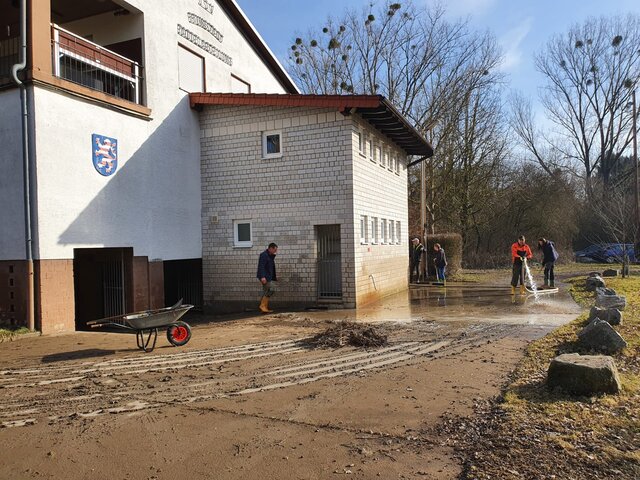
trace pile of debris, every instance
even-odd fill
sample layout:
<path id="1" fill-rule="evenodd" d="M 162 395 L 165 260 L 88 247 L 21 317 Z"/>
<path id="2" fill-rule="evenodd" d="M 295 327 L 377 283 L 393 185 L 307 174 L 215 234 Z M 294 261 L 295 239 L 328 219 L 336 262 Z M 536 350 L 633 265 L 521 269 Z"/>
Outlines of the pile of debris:
<path id="1" fill-rule="evenodd" d="M 371 325 L 362 324 L 346 321 L 342 321 L 334 324 L 323 332 L 309 339 L 308 343 L 314 347 L 318 348 L 336 348 L 348 345 L 352 346 L 369 348 L 370 347 L 379 347 L 387 345 L 388 341 L 387 335 Z"/>

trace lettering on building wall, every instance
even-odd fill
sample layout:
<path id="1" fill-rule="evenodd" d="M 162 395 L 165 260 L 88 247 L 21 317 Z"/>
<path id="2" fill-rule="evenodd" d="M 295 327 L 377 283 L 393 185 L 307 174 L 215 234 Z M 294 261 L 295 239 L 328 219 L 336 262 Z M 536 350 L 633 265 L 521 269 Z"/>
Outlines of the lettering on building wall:
<path id="1" fill-rule="evenodd" d="M 177 24 L 177 34 L 191 43 L 215 57 L 232 67 L 233 62 L 232 58 L 211 44 L 180 24 Z"/>
<path id="2" fill-rule="evenodd" d="M 212 14 L 213 12 L 214 5 L 205 0 L 198 0 L 198 3 L 199 7 L 200 7 L 209 13 Z"/>
<path id="3" fill-rule="evenodd" d="M 193 13 L 187 13 L 189 23 L 200 27 L 208 32 L 221 43 L 223 40 L 223 35 L 211 24 L 201 17 Z"/>

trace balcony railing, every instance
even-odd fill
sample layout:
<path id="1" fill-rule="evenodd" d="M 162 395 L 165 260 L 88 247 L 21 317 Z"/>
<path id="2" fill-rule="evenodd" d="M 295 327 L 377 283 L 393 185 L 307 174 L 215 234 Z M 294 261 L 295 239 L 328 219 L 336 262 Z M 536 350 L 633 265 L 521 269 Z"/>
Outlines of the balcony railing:
<path id="1" fill-rule="evenodd" d="M 53 74 L 58 77 L 116 97 L 133 102 L 142 105 L 142 67 L 136 62 L 111 51 L 61 28 L 54 24 L 52 30 Z"/>
<path id="2" fill-rule="evenodd" d="M 13 83 L 11 76 L 11 69 L 19 60 L 20 37 L 12 37 L 8 38 L 4 38 L 0 39 L 0 86 L 8 85 Z"/>

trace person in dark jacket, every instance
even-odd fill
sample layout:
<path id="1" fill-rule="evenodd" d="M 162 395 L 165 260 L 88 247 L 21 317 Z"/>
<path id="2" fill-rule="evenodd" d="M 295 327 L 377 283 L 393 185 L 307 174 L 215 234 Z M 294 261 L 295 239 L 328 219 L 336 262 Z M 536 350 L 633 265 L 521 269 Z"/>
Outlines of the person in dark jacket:
<path id="1" fill-rule="evenodd" d="M 553 242 L 542 237 L 538 239 L 538 249 L 542 251 L 543 257 L 542 262 L 544 269 L 544 284 L 543 288 L 555 288 L 554 283 L 554 265 L 559 256 Z"/>
<path id="2" fill-rule="evenodd" d="M 412 240 L 412 245 L 410 255 L 410 282 L 414 282 L 413 281 L 415 271 L 415 275 L 416 283 L 420 283 L 420 262 L 424 251 L 424 247 L 418 238 L 414 237 Z"/>
<path id="3" fill-rule="evenodd" d="M 434 264 L 436 269 L 437 275 L 437 279 L 444 284 L 445 282 L 445 267 L 447 266 L 447 262 L 445 252 L 439 243 L 434 244 Z"/>
<path id="4" fill-rule="evenodd" d="M 262 313 L 270 313 L 273 311 L 269 309 L 269 299 L 276 293 L 275 282 L 277 281 L 275 259 L 277 253 L 278 247 L 275 243 L 270 243 L 267 249 L 260 254 L 258 263 L 257 276 L 262 285 L 263 291 L 263 295 L 260 303 L 259 308 Z"/>

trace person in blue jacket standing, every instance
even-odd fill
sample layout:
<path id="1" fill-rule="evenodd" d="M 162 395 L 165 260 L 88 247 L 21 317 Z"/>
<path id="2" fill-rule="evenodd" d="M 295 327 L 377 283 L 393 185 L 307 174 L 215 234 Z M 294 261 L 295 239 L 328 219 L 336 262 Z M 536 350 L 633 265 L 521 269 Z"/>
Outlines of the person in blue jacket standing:
<path id="1" fill-rule="evenodd" d="M 553 241 L 541 237 L 538 240 L 538 249 L 542 251 L 543 257 L 542 263 L 544 268 L 544 284 L 543 288 L 555 288 L 554 281 L 554 265 L 558 258 L 558 254 Z"/>
<path id="2" fill-rule="evenodd" d="M 276 293 L 275 282 L 277 281 L 275 259 L 277 253 L 278 247 L 275 243 L 270 243 L 267 249 L 260 254 L 258 263 L 257 276 L 262 285 L 263 291 L 263 295 L 260 303 L 259 308 L 262 313 L 270 313 L 273 311 L 269 309 L 269 299 Z"/>

